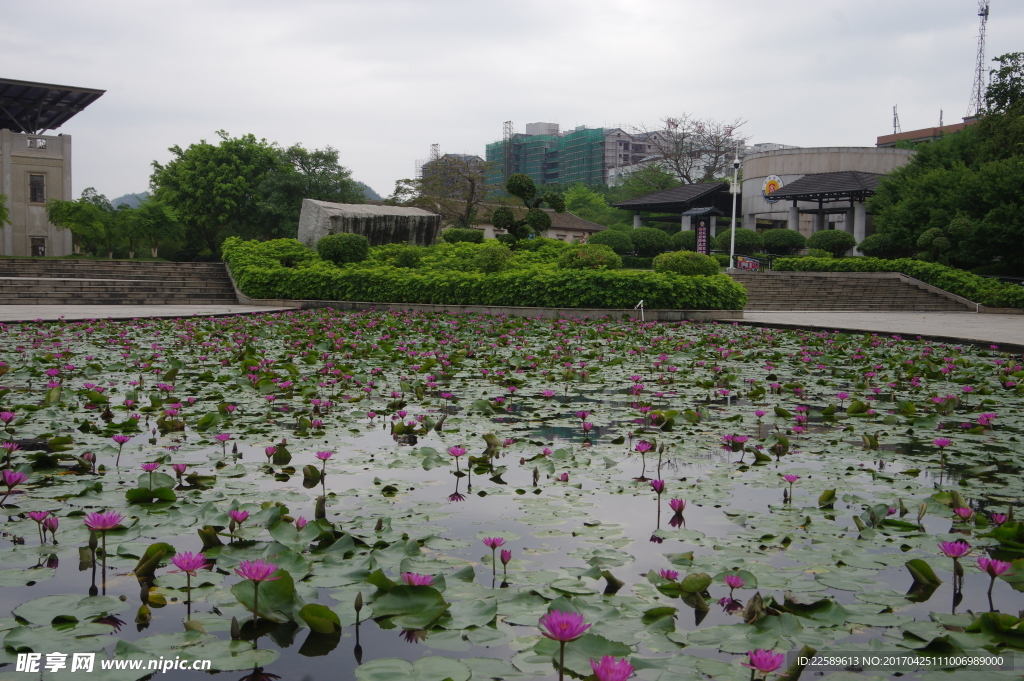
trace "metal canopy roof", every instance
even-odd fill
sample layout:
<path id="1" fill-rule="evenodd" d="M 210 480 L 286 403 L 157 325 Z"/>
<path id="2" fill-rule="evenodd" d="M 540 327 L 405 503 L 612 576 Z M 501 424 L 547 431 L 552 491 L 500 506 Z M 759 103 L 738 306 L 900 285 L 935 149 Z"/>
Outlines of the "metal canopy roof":
<path id="1" fill-rule="evenodd" d="M 806 175 L 777 190 L 770 195 L 774 199 L 782 200 L 832 202 L 850 200 L 864 200 L 873 194 L 882 175 L 858 171 L 835 172 Z"/>
<path id="2" fill-rule="evenodd" d="M 58 128 L 83 109 L 104 94 L 106 90 L 101 90 L 0 78 L 0 128 L 22 133 L 37 134 Z"/>

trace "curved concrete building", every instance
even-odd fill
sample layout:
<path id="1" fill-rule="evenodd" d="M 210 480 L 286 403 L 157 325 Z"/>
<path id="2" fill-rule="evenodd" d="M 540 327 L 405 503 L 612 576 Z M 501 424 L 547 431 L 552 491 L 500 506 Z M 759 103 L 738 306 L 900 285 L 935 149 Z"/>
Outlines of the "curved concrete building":
<path id="1" fill-rule="evenodd" d="M 761 231 L 774 228 L 796 229 L 806 236 L 823 229 L 842 229 L 851 233 L 860 241 L 874 231 L 864 203 L 882 175 L 907 163 L 915 152 L 903 149 L 866 147 L 823 147 L 819 148 L 786 148 L 748 154 L 742 163 L 742 227 Z"/>

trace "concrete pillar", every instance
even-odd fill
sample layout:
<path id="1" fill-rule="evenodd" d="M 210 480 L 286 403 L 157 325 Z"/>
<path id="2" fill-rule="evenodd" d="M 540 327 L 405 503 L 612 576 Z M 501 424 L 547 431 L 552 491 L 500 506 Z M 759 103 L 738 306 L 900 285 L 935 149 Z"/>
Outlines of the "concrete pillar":
<path id="1" fill-rule="evenodd" d="M 814 214 L 813 219 L 812 232 L 816 233 L 825 229 L 827 225 L 826 224 L 826 215 L 820 212 Z"/>
<path id="2" fill-rule="evenodd" d="M 710 218 L 710 235 L 713 237 L 717 237 L 718 233 L 717 232 L 717 216 L 713 214 Z"/>
<path id="3" fill-rule="evenodd" d="M 642 225 L 640 212 L 636 212 L 633 217 L 633 229 L 639 229 Z"/>
<path id="4" fill-rule="evenodd" d="M 844 231 L 854 234 L 855 210 L 852 206 L 851 208 L 846 209 L 845 214 Z"/>
<path id="5" fill-rule="evenodd" d="M 693 227 L 692 220 L 692 216 L 684 215 L 681 218 L 681 231 L 692 231 Z"/>
<path id="6" fill-rule="evenodd" d="M 789 210 L 787 229 L 793 230 L 799 232 L 799 210 L 797 206 L 792 206 Z"/>
<path id="7" fill-rule="evenodd" d="M 853 214 L 853 234 L 858 244 L 865 239 L 866 233 L 866 205 L 862 202 L 855 203 Z M 854 254 L 859 255 L 859 250 L 855 247 L 853 250 Z"/>

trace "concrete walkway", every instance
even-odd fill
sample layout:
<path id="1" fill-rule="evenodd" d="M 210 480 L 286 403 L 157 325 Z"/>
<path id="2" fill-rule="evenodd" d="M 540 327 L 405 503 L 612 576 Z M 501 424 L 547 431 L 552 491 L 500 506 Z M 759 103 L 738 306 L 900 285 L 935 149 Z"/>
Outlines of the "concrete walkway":
<path id="1" fill-rule="evenodd" d="M 151 317 L 171 317 L 216 316 L 265 312 L 294 309 L 290 307 L 283 307 L 222 304 L 224 305 L 0 305 L 0 323 L 40 320 L 49 321 L 95 319 L 114 319 L 118 320 Z"/>
<path id="2" fill-rule="evenodd" d="M 747 311 L 741 324 L 773 327 L 861 331 L 883 334 L 897 334 L 909 339 L 919 337 L 955 343 L 995 344 L 1008 351 L 1024 352 L 1024 315 L 927 312 L 912 313 L 896 312 L 837 312 L 819 311 L 797 312 L 761 312 Z"/>

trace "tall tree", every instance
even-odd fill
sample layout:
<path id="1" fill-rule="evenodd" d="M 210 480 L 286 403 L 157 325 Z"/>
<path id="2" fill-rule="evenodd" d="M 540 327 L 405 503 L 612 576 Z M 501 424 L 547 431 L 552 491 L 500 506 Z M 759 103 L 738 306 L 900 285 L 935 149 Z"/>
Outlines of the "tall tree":
<path id="1" fill-rule="evenodd" d="M 533 180 L 527 174 L 517 173 L 511 175 L 505 185 L 506 192 L 521 200 L 526 209 L 523 219 L 516 219 L 515 213 L 510 206 L 500 206 L 492 212 L 492 221 L 495 228 L 505 230 L 508 234 L 502 235 L 512 242 L 534 236 L 542 236 L 552 224 L 550 216 L 540 207 L 546 204 L 557 213 L 565 212 L 565 202 L 561 195 L 550 192 L 537 196 L 537 189 Z"/>
<path id="2" fill-rule="evenodd" d="M 488 197 L 487 176 L 488 164 L 477 157 L 457 154 L 448 154 L 426 165 L 423 170 L 423 177 L 416 179 L 405 179 L 397 181 L 394 193 L 385 201 L 389 204 L 415 206 L 441 215 L 443 223 L 465 228 L 474 225 L 479 209 Z"/>
<path id="3" fill-rule="evenodd" d="M 173 209 L 155 198 L 150 197 L 145 200 L 135 209 L 124 207 L 118 215 L 129 243 L 130 257 L 134 258 L 134 254 L 138 246 L 142 244 L 149 246 L 151 257 L 157 258 L 161 246 L 182 239 L 185 235 L 185 231 Z"/>
<path id="4" fill-rule="evenodd" d="M 663 118 L 661 127 L 653 128 L 642 125 L 631 130 L 631 134 L 643 136 L 653 152 L 653 160 L 658 162 L 682 183 L 710 182 L 724 175 L 736 149 L 744 147 L 750 138 L 737 131 L 747 122 L 740 119 L 729 122 L 708 118 L 702 119 L 684 112 L 681 116 Z"/>
<path id="5" fill-rule="evenodd" d="M 260 204 L 260 222 L 263 226 L 263 238 L 296 237 L 302 200 L 306 198 L 345 204 L 365 203 L 365 195 L 358 183 L 351 179 L 351 171 L 339 164 L 339 151 L 330 146 L 320 149 L 308 150 L 297 144 L 285 149 L 277 150 L 279 162 L 274 170 L 268 173 L 258 187 L 262 198 Z"/>
<path id="6" fill-rule="evenodd" d="M 98 245 L 106 236 L 106 224 L 110 218 L 108 214 L 87 195 L 91 188 L 83 192 L 83 196 L 77 200 L 51 200 L 46 203 L 45 208 L 49 222 L 60 228 L 65 228 L 71 230 L 74 252 L 80 254 L 84 245 L 89 244 Z"/>
<path id="7" fill-rule="evenodd" d="M 217 132 L 219 143 L 211 144 L 203 140 L 184 149 L 176 145 L 169 149 L 175 158 L 165 164 L 154 161 L 150 183 L 154 197 L 174 210 L 187 232 L 189 239 L 215 256 L 219 253 L 220 245 L 226 236 L 237 235 L 249 238 L 267 237 L 266 214 L 261 205 L 265 198 L 261 189 L 269 174 L 281 167 L 281 151 L 264 139 L 258 140 L 251 133 L 234 139 L 222 130 Z"/>

